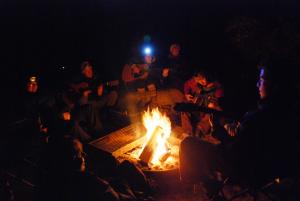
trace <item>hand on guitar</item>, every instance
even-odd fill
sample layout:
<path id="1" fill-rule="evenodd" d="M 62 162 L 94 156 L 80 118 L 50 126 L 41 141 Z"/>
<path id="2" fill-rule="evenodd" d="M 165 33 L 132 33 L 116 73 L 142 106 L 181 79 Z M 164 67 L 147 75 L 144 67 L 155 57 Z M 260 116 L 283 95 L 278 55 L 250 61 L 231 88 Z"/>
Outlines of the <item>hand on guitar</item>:
<path id="1" fill-rule="evenodd" d="M 134 81 L 142 79 L 146 79 L 147 78 L 149 73 L 147 71 L 147 66 L 144 64 L 132 64 L 130 65 L 126 65 L 123 67 L 122 76 L 122 80 L 126 83 L 134 82 Z"/>
<path id="2" fill-rule="evenodd" d="M 97 94 L 98 96 L 102 96 L 103 94 L 104 88 L 103 84 L 102 84 L 98 86 L 97 90 Z"/>
<path id="3" fill-rule="evenodd" d="M 224 127 L 228 134 L 232 137 L 236 136 L 239 128 L 240 126 L 240 122 L 232 122 L 234 123 L 229 123 L 224 125 Z"/>
<path id="4" fill-rule="evenodd" d="M 170 69 L 168 68 L 163 68 L 162 75 L 164 77 L 168 77 L 169 75 L 169 73 Z"/>
<path id="5" fill-rule="evenodd" d="M 193 96 L 190 94 L 186 94 L 185 96 L 187 101 L 193 103 L 194 101 L 194 96 Z"/>
<path id="6" fill-rule="evenodd" d="M 186 100 L 191 103 L 201 105 L 203 97 L 200 95 L 201 91 L 199 88 L 199 91 L 196 92 L 195 95 L 189 94 L 185 94 Z"/>
<path id="7" fill-rule="evenodd" d="M 131 69 L 132 67 L 132 73 L 135 74 L 140 74 L 141 73 L 141 69 L 136 65 L 132 65 Z"/>
<path id="8" fill-rule="evenodd" d="M 83 97 L 88 97 L 92 92 L 92 90 L 84 90 L 86 91 L 83 91 L 82 95 L 83 93 Z"/>

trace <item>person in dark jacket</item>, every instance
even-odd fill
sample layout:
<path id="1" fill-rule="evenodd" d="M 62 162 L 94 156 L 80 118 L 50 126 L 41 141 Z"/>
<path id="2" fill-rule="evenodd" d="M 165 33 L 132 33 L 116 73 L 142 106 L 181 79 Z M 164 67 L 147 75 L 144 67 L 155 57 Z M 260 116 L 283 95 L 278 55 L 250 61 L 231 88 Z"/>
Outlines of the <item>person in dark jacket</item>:
<path id="1" fill-rule="evenodd" d="M 49 144 L 44 155 L 43 155 L 39 164 L 40 169 L 39 180 L 39 184 L 36 193 L 36 199 L 45 201 L 49 200 L 62 201 L 81 201 L 85 200 L 94 201 L 104 200 L 109 201 L 133 201 L 137 199 L 131 191 L 121 193 L 112 187 L 108 181 L 87 170 L 86 155 L 83 149 L 83 145 L 80 141 L 69 136 L 64 136 L 63 138 L 57 139 Z"/>
<path id="2" fill-rule="evenodd" d="M 91 63 L 86 61 L 82 63 L 81 68 L 81 73 L 78 79 L 69 85 L 73 92 L 73 96 L 77 96 L 74 99 L 76 100 L 75 107 L 73 111 L 74 121 L 74 135 L 84 141 L 89 141 L 102 135 L 105 129 L 103 123 L 103 118 L 107 118 L 110 110 L 114 107 L 117 101 L 118 97 L 117 92 L 113 90 L 111 91 L 106 90 L 104 83 L 99 80 L 94 72 L 93 67 Z"/>
<path id="3" fill-rule="evenodd" d="M 258 187 L 263 185 L 278 178 L 294 177 L 300 169 L 299 160 L 295 156 L 299 154 L 299 139 L 297 136 L 300 132 L 297 126 L 299 112 L 297 91 L 291 82 L 290 76 L 292 76 L 287 68 L 283 69 L 283 67 L 288 67 L 288 63 L 281 61 L 260 67 L 259 80 L 257 84 L 260 97 L 259 103 L 257 109 L 247 113 L 242 120 L 225 124 L 224 126 L 227 131 L 233 138 L 233 142 L 222 148 L 220 153 L 204 142 L 194 138 L 187 138 L 181 144 L 181 149 L 180 153 L 183 177 L 188 178 L 199 179 L 207 174 L 217 170 L 239 182 Z M 294 94 L 293 101 L 286 104 L 287 94 Z M 202 159 L 195 159 L 196 155 L 201 152 Z M 212 148 L 207 155 L 202 153 Z"/>
<path id="4" fill-rule="evenodd" d="M 167 58 L 164 62 L 163 67 L 161 70 L 160 83 L 163 88 L 175 88 L 179 90 L 182 90 L 184 81 L 189 78 L 188 77 L 188 68 L 187 63 L 181 53 L 181 48 L 179 44 L 175 43 L 173 43 L 170 47 L 170 49 L 169 54 Z"/>

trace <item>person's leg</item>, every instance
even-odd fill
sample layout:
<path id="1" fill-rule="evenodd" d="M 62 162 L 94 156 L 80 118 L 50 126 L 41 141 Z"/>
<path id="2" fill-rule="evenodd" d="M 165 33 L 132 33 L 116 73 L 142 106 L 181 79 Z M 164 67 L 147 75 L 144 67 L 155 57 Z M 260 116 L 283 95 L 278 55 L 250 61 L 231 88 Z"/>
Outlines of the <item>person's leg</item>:
<path id="1" fill-rule="evenodd" d="M 74 116 L 74 124 L 73 128 L 75 136 L 78 137 L 84 141 L 88 141 L 97 136 L 100 135 L 101 131 L 102 131 L 103 127 L 102 123 L 100 119 L 99 112 L 95 107 L 98 107 L 93 104 L 89 104 L 87 105 L 81 106 L 76 112 Z"/>
<path id="2" fill-rule="evenodd" d="M 84 142 L 92 140 L 91 139 L 91 137 L 87 130 L 85 125 L 88 118 L 88 105 L 82 105 L 84 106 L 77 107 L 74 109 L 73 114 L 73 130 L 72 128 L 74 137 L 78 138 Z"/>
<path id="3" fill-rule="evenodd" d="M 101 121 L 100 114 L 100 110 L 99 108 L 94 106 L 95 105 L 90 105 L 90 107 L 88 107 L 88 124 L 90 128 L 90 129 L 94 136 L 99 136 L 103 129 L 103 125 Z"/>
<path id="4" fill-rule="evenodd" d="M 112 107 L 116 105 L 118 98 L 118 93 L 116 91 L 112 91 L 107 94 L 107 98 L 106 105 L 110 107 Z"/>
<path id="5" fill-rule="evenodd" d="M 181 120 L 181 126 L 185 132 L 189 134 L 190 135 L 192 135 L 193 131 L 192 125 L 190 119 L 190 114 L 186 112 L 181 112 L 180 116 Z"/>

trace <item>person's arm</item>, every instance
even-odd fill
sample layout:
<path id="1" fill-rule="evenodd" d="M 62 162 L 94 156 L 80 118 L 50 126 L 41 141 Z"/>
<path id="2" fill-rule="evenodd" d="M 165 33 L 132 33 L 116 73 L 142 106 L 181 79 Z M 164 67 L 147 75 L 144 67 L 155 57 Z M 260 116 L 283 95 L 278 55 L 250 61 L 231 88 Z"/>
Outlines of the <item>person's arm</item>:
<path id="1" fill-rule="evenodd" d="M 189 80 L 185 82 L 184 85 L 184 94 L 187 101 L 192 102 L 194 97 L 192 96 L 190 92 L 191 92 L 192 89 L 190 88 L 192 88 L 191 83 L 192 85 L 191 80 Z"/>
<path id="2" fill-rule="evenodd" d="M 138 79 L 146 79 L 148 77 L 149 73 L 150 72 L 145 72 L 140 76 L 139 75 Z"/>
<path id="3" fill-rule="evenodd" d="M 199 94 L 200 96 L 201 90 L 201 89 L 196 86 L 197 84 L 193 81 L 195 80 L 191 79 L 187 81 L 186 81 L 184 85 L 184 93 L 186 100 L 190 102 L 195 103 L 199 97 L 195 97 L 195 95 L 193 93 Z"/>
<path id="4" fill-rule="evenodd" d="M 214 84 L 216 89 L 214 94 L 217 99 L 218 97 L 218 99 L 224 96 L 224 90 L 222 86 L 219 82 L 215 82 Z"/>

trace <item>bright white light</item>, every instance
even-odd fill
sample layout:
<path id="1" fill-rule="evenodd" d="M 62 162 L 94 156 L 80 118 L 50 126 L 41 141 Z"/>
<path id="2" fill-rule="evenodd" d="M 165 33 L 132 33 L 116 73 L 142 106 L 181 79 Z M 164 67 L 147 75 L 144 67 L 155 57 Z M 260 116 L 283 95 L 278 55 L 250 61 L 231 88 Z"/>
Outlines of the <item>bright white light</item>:
<path id="1" fill-rule="evenodd" d="M 152 51 L 150 47 L 146 47 L 144 50 L 145 54 L 151 54 Z"/>

